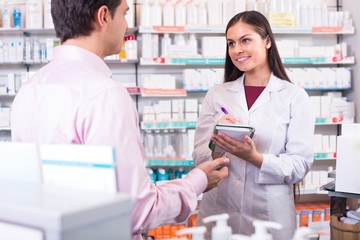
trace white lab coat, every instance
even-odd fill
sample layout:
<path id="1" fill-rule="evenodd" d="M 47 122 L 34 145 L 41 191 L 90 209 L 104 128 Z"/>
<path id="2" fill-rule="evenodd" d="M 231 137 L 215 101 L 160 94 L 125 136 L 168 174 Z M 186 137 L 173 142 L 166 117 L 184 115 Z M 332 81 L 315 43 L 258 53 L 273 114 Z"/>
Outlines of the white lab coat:
<path id="1" fill-rule="evenodd" d="M 282 80 L 271 74 L 269 82 L 249 111 L 247 105 L 243 83 L 244 75 L 235 81 L 226 83 L 216 86 L 209 90 L 204 100 L 196 128 L 193 158 L 196 165 L 212 159 L 208 144 L 215 124 L 224 114 L 219 108 L 223 107 L 236 118 L 241 120 L 243 124 L 255 127 L 255 134 L 253 138 L 258 152 L 263 154 L 263 161 L 261 169 L 233 155 L 226 153 L 231 162 L 228 166 L 230 175 L 216 188 L 204 194 L 201 204 L 197 221 L 197 225 L 205 225 L 201 222 L 204 217 L 216 214 L 227 213 L 231 216 L 228 222 L 234 233 L 249 235 L 254 234 L 253 220 L 260 220 L 273 221 L 283 224 L 283 230 L 271 231 L 274 240 L 288 240 L 292 238 L 296 225 L 292 184 L 301 181 L 309 170 L 313 162 L 313 139 L 315 119 L 308 95 L 304 90 L 287 81 Z M 210 239 L 209 229 L 211 225 L 207 225 L 208 229 L 206 239 Z"/>

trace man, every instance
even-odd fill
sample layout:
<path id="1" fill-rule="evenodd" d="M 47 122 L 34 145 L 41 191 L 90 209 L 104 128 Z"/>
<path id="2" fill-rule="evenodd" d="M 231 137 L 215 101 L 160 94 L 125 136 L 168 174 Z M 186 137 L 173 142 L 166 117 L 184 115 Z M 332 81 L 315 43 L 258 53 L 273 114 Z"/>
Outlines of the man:
<path id="1" fill-rule="evenodd" d="M 223 158 L 202 164 L 193 170 L 183 180 L 176 180 L 157 187 L 153 186 L 143 163 L 143 147 L 140 138 L 138 116 L 132 100 L 125 89 L 118 83 L 112 80 L 110 70 L 102 60 L 105 56 L 120 52 L 123 37 L 127 29 L 127 24 L 125 17 L 128 7 L 126 0 L 52 0 L 51 7 L 56 33 L 61 41 L 62 45 L 54 49 L 54 56 L 51 62 L 38 71 L 21 89 L 13 102 L 11 120 L 13 141 L 45 143 L 66 143 L 96 145 L 114 145 L 117 159 L 118 191 L 130 194 L 133 200 L 133 209 L 131 217 L 132 233 L 136 235 L 154 227 L 167 223 L 174 223 L 184 221 L 195 208 L 197 203 L 197 196 L 205 190 L 209 190 L 216 186 L 229 174 L 226 166 L 219 171 L 214 169 L 228 163 L 228 159 Z"/>

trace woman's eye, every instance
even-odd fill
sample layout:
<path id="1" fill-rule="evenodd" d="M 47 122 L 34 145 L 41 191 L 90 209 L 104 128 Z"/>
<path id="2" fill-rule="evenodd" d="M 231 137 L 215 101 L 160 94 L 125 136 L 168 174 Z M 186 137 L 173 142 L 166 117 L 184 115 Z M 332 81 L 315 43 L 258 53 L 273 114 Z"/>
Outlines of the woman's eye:
<path id="1" fill-rule="evenodd" d="M 228 42 L 228 46 L 234 46 L 236 44 L 233 42 Z"/>
<path id="2" fill-rule="evenodd" d="M 250 39 L 243 39 L 243 43 L 247 43 L 249 40 Z"/>

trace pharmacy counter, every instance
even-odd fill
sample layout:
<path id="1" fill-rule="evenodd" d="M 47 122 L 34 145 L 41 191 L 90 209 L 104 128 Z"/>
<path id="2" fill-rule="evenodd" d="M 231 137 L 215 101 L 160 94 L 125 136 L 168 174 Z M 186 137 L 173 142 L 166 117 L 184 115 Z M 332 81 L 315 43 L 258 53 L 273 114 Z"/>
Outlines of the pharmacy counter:
<path id="1" fill-rule="evenodd" d="M 131 235 L 130 220 L 131 202 L 130 197 L 124 194 L 100 194 L 95 192 L 81 191 L 73 189 L 53 187 L 48 187 L 43 185 L 20 182 L 13 182 L 0 179 L 0 236 L 5 239 L 49 240 L 69 240 L 80 239 L 93 240 L 97 239 L 108 240 L 116 239 L 131 240 Z"/>

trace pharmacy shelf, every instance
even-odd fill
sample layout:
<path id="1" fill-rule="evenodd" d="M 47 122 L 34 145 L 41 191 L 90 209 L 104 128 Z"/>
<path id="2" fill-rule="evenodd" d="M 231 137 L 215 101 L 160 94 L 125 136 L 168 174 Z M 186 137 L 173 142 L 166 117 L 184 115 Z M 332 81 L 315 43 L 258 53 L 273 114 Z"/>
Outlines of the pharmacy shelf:
<path id="1" fill-rule="evenodd" d="M 146 166 L 175 166 L 190 167 L 194 166 L 194 164 L 192 160 L 180 159 L 145 159 Z"/>
<path id="2" fill-rule="evenodd" d="M 347 88 L 303 88 L 307 91 L 341 91 L 350 90 L 353 88 L 349 87 L 345 87 Z"/>
<path id="3" fill-rule="evenodd" d="M 349 90 L 353 89 L 350 87 L 346 87 L 348 88 L 304 88 L 304 90 L 309 91 L 342 91 Z M 200 89 L 196 90 L 187 90 L 188 93 L 205 93 L 209 90 L 207 89 Z"/>
<path id="4" fill-rule="evenodd" d="M 0 34 L 4 35 L 5 34 L 51 34 L 55 35 L 55 29 L 48 29 L 42 28 L 38 29 L 14 28 L 8 29 L 0 28 Z M 132 27 L 134 28 L 130 28 L 125 32 L 128 33 L 133 33 L 137 31 L 139 29 L 136 27 Z"/>
<path id="5" fill-rule="evenodd" d="M 167 58 L 159 57 L 151 59 L 147 58 L 140 58 L 140 65 L 225 65 L 225 58 Z M 352 55 L 352 57 L 300 57 L 293 57 L 281 58 L 283 64 L 291 65 L 306 64 L 324 65 L 325 64 L 355 64 L 355 59 Z"/>
<path id="6" fill-rule="evenodd" d="M 224 65 L 225 63 L 225 59 L 223 58 L 166 58 L 161 57 L 157 58 L 150 59 L 146 58 L 140 58 L 140 65 Z"/>
<path id="7" fill-rule="evenodd" d="M 323 190 L 317 189 L 307 189 L 305 190 L 300 190 L 300 194 L 306 195 L 307 194 L 323 194 L 327 195 L 328 193 L 328 192 Z"/>
<path id="8" fill-rule="evenodd" d="M 321 160 L 336 160 L 337 153 L 335 152 L 331 153 L 314 153 L 314 160 L 318 161 Z"/>
<path id="9" fill-rule="evenodd" d="M 335 57 L 293 57 L 281 58 L 282 63 L 285 64 L 353 64 L 355 63 L 355 59 L 353 56 L 349 57 L 337 57 L 333 56 Z"/>
<path id="10" fill-rule="evenodd" d="M 9 98 L 14 97 L 16 96 L 16 92 L 15 94 L 0 94 L 0 97 L 11 97 Z"/>
<path id="11" fill-rule="evenodd" d="M 211 26 L 213 27 L 191 26 L 151 26 L 147 27 L 141 26 L 139 28 L 139 33 L 152 33 L 156 34 L 161 33 L 184 33 L 207 34 L 224 34 L 226 29 L 225 27 Z M 343 29 L 343 27 L 308 27 L 306 28 L 272 28 L 273 34 L 354 34 L 355 31 L 354 28 L 348 29 Z"/>
<path id="12" fill-rule="evenodd" d="M 171 129 L 194 129 L 196 126 L 196 122 L 176 122 L 158 123 L 143 123 L 142 121 L 141 125 L 141 129 L 144 130 L 152 130 Z"/>
<path id="13" fill-rule="evenodd" d="M 0 131 L 11 131 L 11 127 L 0 127 Z"/>
<path id="14" fill-rule="evenodd" d="M 332 118 L 316 118 L 315 124 L 318 125 L 337 125 L 343 123 L 344 119 L 341 117 L 338 118 L 336 117 Z"/>
<path id="15" fill-rule="evenodd" d="M 187 92 L 186 89 L 149 89 L 143 88 L 141 92 L 141 96 L 144 97 L 185 97 L 187 96 Z"/>
<path id="16" fill-rule="evenodd" d="M 104 60 L 105 63 L 110 64 L 122 64 L 126 63 L 133 64 L 138 63 L 138 62 L 137 58 L 136 60 L 120 59 L 118 60 Z"/>

